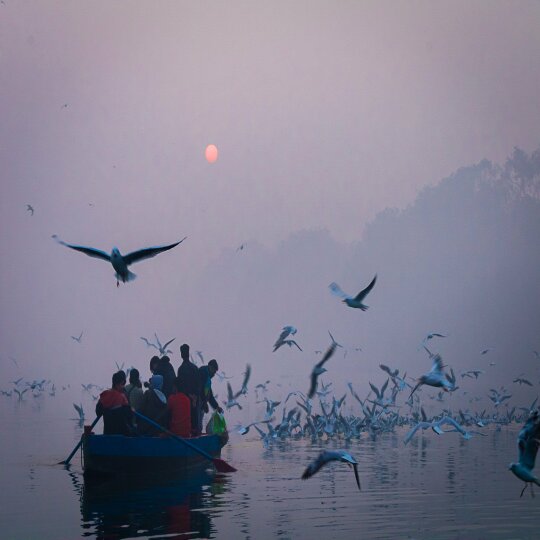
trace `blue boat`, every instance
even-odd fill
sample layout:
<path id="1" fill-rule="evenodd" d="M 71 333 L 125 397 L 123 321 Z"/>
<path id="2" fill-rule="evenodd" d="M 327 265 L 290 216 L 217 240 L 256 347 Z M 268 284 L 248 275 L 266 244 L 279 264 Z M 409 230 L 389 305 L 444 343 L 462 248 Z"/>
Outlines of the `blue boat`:
<path id="1" fill-rule="evenodd" d="M 141 475 L 147 472 L 152 475 L 161 474 L 173 474 L 211 462 L 194 449 L 174 438 L 164 437 L 148 437 L 144 436 L 130 437 L 122 435 L 100 435 L 92 433 L 84 433 L 82 441 L 82 448 L 83 468 L 85 476 L 92 475 L 128 475 L 132 474 Z M 186 439 L 189 444 L 213 458 L 219 458 L 222 448 L 228 440 L 228 434 L 216 435 L 212 434 Z"/>

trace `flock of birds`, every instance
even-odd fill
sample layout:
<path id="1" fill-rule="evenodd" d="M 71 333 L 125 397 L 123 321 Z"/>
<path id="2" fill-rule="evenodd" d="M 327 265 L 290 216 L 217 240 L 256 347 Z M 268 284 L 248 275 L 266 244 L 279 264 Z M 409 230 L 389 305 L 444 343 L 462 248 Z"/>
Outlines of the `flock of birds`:
<path id="1" fill-rule="evenodd" d="M 349 393 L 337 399 L 331 390 L 332 382 L 325 383 L 318 378 L 328 370 L 324 367 L 340 346 L 330 333 L 332 341 L 321 360 L 312 368 L 307 394 L 299 390 L 289 392 L 284 400 L 272 400 L 265 396 L 256 403 L 266 403 L 264 418 L 235 428 L 240 435 L 246 435 L 252 427 L 257 431 L 264 446 L 289 439 L 309 438 L 314 443 L 322 439 L 331 439 L 349 442 L 366 434 L 373 438 L 402 426 L 408 429 L 403 441 L 406 446 L 419 431 L 430 430 L 439 436 L 448 433 L 457 433 L 465 440 L 471 439 L 473 435 L 488 436 L 480 430 L 492 424 L 499 431 L 502 426 L 518 422 L 526 422 L 518 437 L 518 462 L 511 464 L 509 468 L 517 477 L 525 482 L 525 488 L 531 484 L 531 495 L 534 497 L 533 484 L 540 485 L 540 481 L 533 473 L 537 451 L 540 444 L 540 420 L 537 408 L 538 397 L 527 407 L 509 407 L 507 402 L 503 413 L 498 407 L 512 397 L 504 388 L 490 389 L 488 397 L 494 404 L 494 410 L 489 413 L 486 408 L 480 412 L 473 412 L 469 409 L 453 411 L 445 407 L 437 416 L 428 417 L 418 394 L 421 385 L 441 389 L 436 400 L 442 401 L 445 393 L 451 394 L 459 389 L 452 367 L 447 374 L 440 354 L 433 354 L 424 343 L 437 335 L 429 335 L 422 344 L 432 362 L 431 370 L 412 380 L 405 374 L 401 377 L 399 369 L 393 369 L 383 364 L 378 367 L 389 376 L 379 388 L 369 381 L 370 391 L 363 399 L 359 396 L 352 383 L 348 382 Z M 357 485 L 360 490 L 357 460 L 345 450 L 323 451 L 304 471 L 302 478 L 308 479 L 330 462 L 339 461 L 353 467 Z M 248 395 L 248 386 L 251 369 L 248 364 L 240 391 L 234 392 L 227 382 L 227 400 L 222 403 L 228 409 L 235 407 L 242 408 L 238 398 Z M 361 415 L 344 413 L 344 405 L 349 396 L 360 405 Z M 275 344 L 280 343 L 296 333 L 295 327 L 286 326 Z M 470 377 L 476 381 L 482 370 L 471 370 L 461 374 L 462 378 Z M 269 380 L 255 386 L 255 393 L 268 391 Z M 281 420 L 276 420 L 276 409 L 282 404 Z M 286 404 L 295 395 L 295 405 L 287 410 Z M 409 396 L 400 403 L 397 397 L 404 391 Z M 320 412 L 315 412 L 315 400 L 317 398 Z M 520 385 L 519 377 L 512 381 Z M 480 401 L 477 396 L 469 401 Z M 413 387 L 407 380 L 416 383 Z"/>
<path id="2" fill-rule="evenodd" d="M 518 462 L 508 466 L 513 474 L 525 483 L 521 496 L 530 484 L 533 497 L 533 484 L 540 486 L 540 481 L 533 473 L 540 440 L 540 417 L 536 407 L 537 399 L 528 407 L 507 409 L 501 414 L 497 408 L 513 397 L 503 388 L 490 390 L 489 398 L 493 403 L 496 410 L 489 414 L 485 410 L 480 413 L 459 410 L 457 414 L 449 409 L 444 409 L 439 415 L 429 418 L 420 402 L 418 393 L 422 385 L 440 389 L 437 400 L 442 402 L 445 393 L 453 393 L 458 389 L 456 376 L 452 368 L 447 372 L 440 354 L 432 352 L 426 345 L 435 338 L 446 338 L 445 334 L 429 333 L 420 344 L 431 359 L 431 369 L 418 377 L 413 387 L 408 383 L 406 374 L 400 377 L 399 370 L 381 364 L 380 368 L 389 376 L 380 389 L 370 382 L 370 391 L 365 398 L 361 399 L 349 381 L 348 386 L 351 396 L 360 405 L 361 415 L 344 414 L 343 407 L 347 394 L 338 399 L 334 394 L 329 402 L 331 383 L 324 384 L 319 378 L 328 371 L 326 366 L 340 345 L 330 333 L 331 343 L 321 359 L 313 368 L 309 377 L 309 387 L 306 394 L 299 390 L 290 392 L 283 402 L 281 422 L 275 422 L 275 412 L 281 402 L 265 398 L 256 402 L 266 404 L 264 419 L 236 428 L 241 435 L 247 434 L 252 426 L 257 431 L 264 445 L 268 446 L 274 441 L 290 438 L 310 437 L 314 441 L 323 437 L 350 440 L 367 432 L 372 438 L 401 426 L 410 427 L 404 439 L 404 444 L 408 444 L 418 431 L 430 429 L 439 436 L 447 432 L 457 432 L 467 441 L 473 434 L 484 435 L 479 429 L 493 423 L 499 430 L 501 425 L 513 422 L 526 422 L 518 435 Z M 186 238 L 169 245 L 145 248 L 123 255 L 115 246 L 109 254 L 96 248 L 66 243 L 53 235 L 58 244 L 110 263 L 115 271 L 117 285 L 131 281 L 137 277 L 127 268 L 133 264 L 172 249 L 182 243 Z M 361 488 L 357 460 L 345 450 L 323 451 L 304 471 L 301 479 L 308 479 L 330 462 L 340 461 L 352 467 L 358 488 Z M 348 307 L 365 311 L 369 308 L 364 302 L 378 280 L 376 274 L 368 285 L 354 296 L 346 294 L 336 282 L 329 284 L 330 292 L 341 299 Z M 20 401 L 30 389 L 35 397 L 47 390 L 51 396 L 57 391 L 53 383 L 48 389 L 49 381 L 23 381 L 19 378 L 11 391 L 1 390 L 2 395 L 11 396 L 14 392 Z M 235 393 L 227 380 L 227 399 L 223 403 L 228 410 L 236 406 L 241 411 L 242 406 L 239 400 L 247 395 L 251 369 L 248 363 L 240 390 Z M 303 350 L 293 337 L 298 332 L 294 326 L 284 326 L 273 347 L 273 353 L 285 345 Z M 139 339 L 162 355 L 173 353 L 169 348 L 175 337 L 162 344 L 155 332 L 155 342 L 145 337 Z M 477 379 L 484 371 L 473 369 L 461 373 L 461 378 Z M 521 375 L 512 380 L 515 384 L 533 386 L 532 382 Z M 81 424 L 85 420 L 82 405 L 73 403 Z M 411 389 L 408 397 L 400 406 L 397 402 L 398 394 Z M 269 381 L 257 385 L 254 391 L 266 393 Z M 286 405 L 291 396 L 296 396 L 296 405 L 287 411 Z M 314 396 L 319 398 L 320 414 L 314 411 Z M 81 343 L 83 332 L 78 336 L 70 336 L 75 342 Z M 229 378 L 223 372 L 217 376 L 222 381 Z M 90 391 L 94 385 L 82 385 L 85 391 Z M 202 351 L 196 351 L 197 356 L 204 363 Z M 34 208 L 27 204 L 27 211 L 34 215 Z M 490 352 L 488 348 L 481 351 L 481 356 Z M 390 380 L 393 386 L 387 395 Z M 408 415 L 401 411 L 408 406 Z M 540 354 L 534 351 L 539 360 Z"/>

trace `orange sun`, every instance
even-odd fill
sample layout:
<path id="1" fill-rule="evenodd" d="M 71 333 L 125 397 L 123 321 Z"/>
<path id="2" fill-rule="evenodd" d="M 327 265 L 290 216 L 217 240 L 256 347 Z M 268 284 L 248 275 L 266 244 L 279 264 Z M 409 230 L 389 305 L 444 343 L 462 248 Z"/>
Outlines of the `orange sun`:
<path id="1" fill-rule="evenodd" d="M 217 160 L 218 156 L 218 150 L 216 146 L 212 144 L 211 144 L 206 147 L 205 151 L 205 155 L 206 159 L 209 163 L 213 163 Z"/>

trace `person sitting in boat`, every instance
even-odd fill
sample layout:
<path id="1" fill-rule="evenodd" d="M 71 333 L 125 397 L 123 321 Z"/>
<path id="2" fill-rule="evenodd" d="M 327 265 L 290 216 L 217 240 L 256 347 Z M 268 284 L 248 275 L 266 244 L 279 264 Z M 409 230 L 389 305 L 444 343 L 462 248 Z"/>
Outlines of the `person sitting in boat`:
<path id="1" fill-rule="evenodd" d="M 209 412 L 209 404 L 216 411 L 223 414 L 223 410 L 219 405 L 215 399 L 212 389 L 211 381 L 219 369 L 217 361 L 213 359 L 208 362 L 207 365 L 199 367 L 200 385 L 200 401 L 201 405 L 199 409 L 198 431 L 202 433 L 203 420 L 204 414 Z"/>
<path id="2" fill-rule="evenodd" d="M 167 407 L 169 414 L 169 430 L 175 434 L 182 437 L 191 437 L 191 402 L 187 395 L 182 391 L 184 390 L 182 381 L 177 379 L 175 384 L 176 388 L 176 392 L 169 397 L 167 403 Z"/>
<path id="3" fill-rule="evenodd" d="M 140 413 L 145 416 L 164 427 L 167 425 L 167 400 L 162 391 L 163 379 L 161 375 L 156 374 L 152 376 L 149 382 L 149 389 L 144 393 L 143 402 Z M 162 432 L 142 419 L 138 421 L 139 431 L 140 435 L 157 436 Z"/>
<path id="4" fill-rule="evenodd" d="M 198 427 L 200 400 L 199 402 L 200 390 L 200 378 L 198 369 L 196 365 L 190 361 L 190 348 L 188 344 L 184 344 L 180 347 L 180 351 L 183 362 L 178 368 L 177 377 L 177 381 L 181 381 L 181 388 L 191 401 L 191 425 L 192 433 L 196 435 L 200 434 Z"/>
<path id="5" fill-rule="evenodd" d="M 133 435 L 133 415 L 127 397 L 125 393 L 126 375 L 124 371 L 120 370 L 112 375 L 112 388 L 102 392 L 96 406 L 96 415 L 99 417 L 103 416 L 104 422 L 104 435 Z"/>
<path id="6" fill-rule="evenodd" d="M 175 382 L 176 378 L 175 371 L 172 365 L 171 365 L 169 356 L 165 355 L 159 359 L 158 363 L 154 373 L 163 376 L 163 383 L 162 392 L 167 398 L 174 393 L 175 389 Z"/>
<path id="7" fill-rule="evenodd" d="M 150 359 L 149 368 L 152 375 L 156 374 L 157 367 L 160 359 L 159 357 L 155 355 Z M 149 382 L 144 382 L 144 386 L 145 388 L 149 388 Z"/>
<path id="8" fill-rule="evenodd" d="M 142 389 L 142 384 L 140 380 L 140 376 L 139 372 L 136 368 L 132 368 L 129 373 L 129 384 L 125 386 L 125 392 L 129 402 L 129 404 L 135 411 L 139 411 L 141 409 L 144 397 L 144 392 Z"/>

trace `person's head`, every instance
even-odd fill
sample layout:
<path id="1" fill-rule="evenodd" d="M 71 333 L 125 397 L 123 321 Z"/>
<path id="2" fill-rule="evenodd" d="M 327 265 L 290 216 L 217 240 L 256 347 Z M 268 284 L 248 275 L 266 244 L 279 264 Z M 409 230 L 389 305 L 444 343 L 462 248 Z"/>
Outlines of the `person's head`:
<path id="1" fill-rule="evenodd" d="M 150 370 L 153 374 L 154 373 L 158 366 L 160 360 L 158 356 L 153 356 L 150 360 Z"/>
<path id="2" fill-rule="evenodd" d="M 160 375 L 154 374 L 150 379 L 150 387 L 153 389 L 161 390 L 163 385 L 163 379 L 162 375 Z"/>
<path id="3" fill-rule="evenodd" d="M 129 373 L 129 382 L 134 385 L 140 387 L 141 387 L 140 375 L 139 371 L 136 368 L 132 368 Z"/>
<path id="4" fill-rule="evenodd" d="M 189 357 L 190 349 L 189 345 L 184 343 L 180 348 L 180 353 L 183 360 L 189 360 Z"/>
<path id="5" fill-rule="evenodd" d="M 218 365 L 217 361 L 214 359 L 213 359 L 208 362 L 208 368 L 210 377 L 213 377 L 217 372 L 219 368 Z"/>
<path id="6" fill-rule="evenodd" d="M 168 363 L 170 363 L 170 357 L 166 355 L 165 355 L 161 357 L 160 361 L 160 365 L 162 365 L 162 366 Z"/>
<path id="7" fill-rule="evenodd" d="M 112 388 L 117 390 L 122 391 L 126 383 L 126 375 L 124 371 L 120 370 L 120 371 L 115 372 L 112 377 Z"/>

